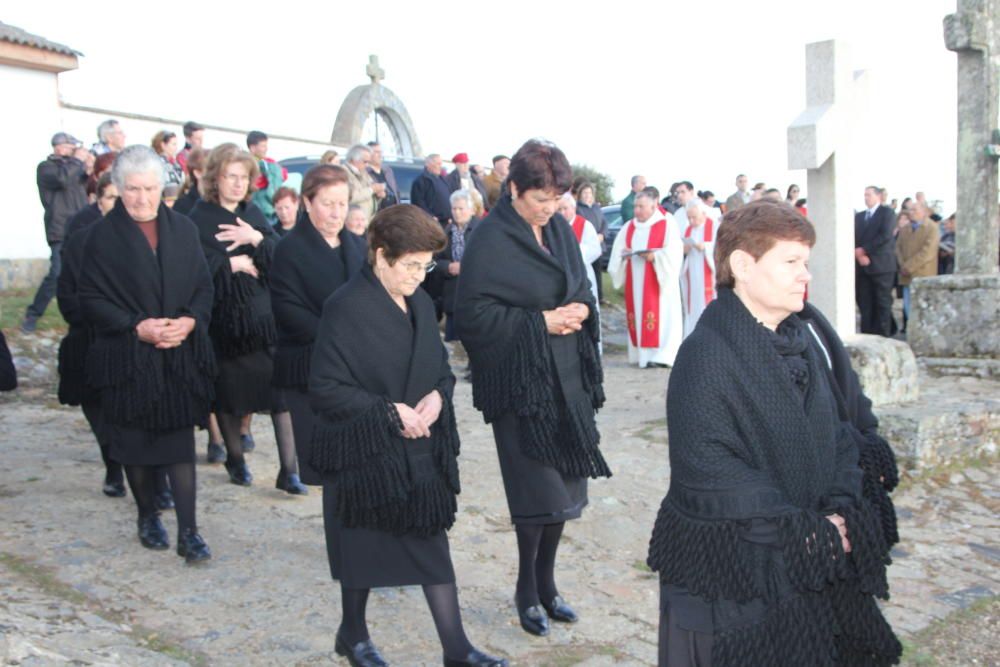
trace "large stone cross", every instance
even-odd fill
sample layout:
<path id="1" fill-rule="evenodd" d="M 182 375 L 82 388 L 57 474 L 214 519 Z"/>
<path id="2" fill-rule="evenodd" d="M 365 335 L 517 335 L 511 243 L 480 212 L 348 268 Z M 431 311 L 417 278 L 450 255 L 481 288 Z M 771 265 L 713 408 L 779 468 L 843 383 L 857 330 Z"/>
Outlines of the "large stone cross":
<path id="1" fill-rule="evenodd" d="M 370 55 L 368 64 L 366 67 L 366 73 L 371 79 L 372 85 L 378 85 L 385 77 L 385 71 L 379 65 L 377 55 Z"/>
<path id="2" fill-rule="evenodd" d="M 854 285 L 854 214 L 852 202 L 858 193 L 851 190 L 850 163 L 851 127 L 861 121 L 856 116 L 859 82 L 852 71 L 847 44 L 830 40 L 806 44 L 806 89 L 807 107 L 787 129 L 789 169 L 807 169 L 807 177 L 809 217 L 816 227 L 817 241 L 810 259 L 810 269 L 814 277 L 809 288 L 809 300 L 825 314 L 841 336 L 853 335 L 856 329 Z"/>
<path id="3" fill-rule="evenodd" d="M 1000 248 L 1000 209 L 998 205 L 998 187 L 997 132 L 1000 127 L 1000 0 L 958 0 L 958 12 L 944 18 L 944 35 L 946 48 L 957 53 L 958 67 L 958 105 L 956 273 L 969 274 L 997 273 Z"/>

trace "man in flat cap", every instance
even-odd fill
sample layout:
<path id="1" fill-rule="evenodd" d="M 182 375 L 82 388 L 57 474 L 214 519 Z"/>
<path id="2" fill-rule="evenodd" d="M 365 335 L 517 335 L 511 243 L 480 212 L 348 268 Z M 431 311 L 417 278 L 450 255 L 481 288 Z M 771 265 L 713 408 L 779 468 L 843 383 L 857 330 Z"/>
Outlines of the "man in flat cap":
<path id="1" fill-rule="evenodd" d="M 87 170 L 92 157 L 76 138 L 65 132 L 58 132 L 51 138 L 52 154 L 38 165 L 36 175 L 37 186 L 44 211 L 44 220 L 46 239 L 50 248 L 50 268 L 38 289 L 32 302 L 27 308 L 21 328 L 26 334 L 36 331 L 37 322 L 44 314 L 50 301 L 54 295 L 61 267 L 60 252 L 66 223 L 70 217 L 88 204 L 86 192 Z"/>

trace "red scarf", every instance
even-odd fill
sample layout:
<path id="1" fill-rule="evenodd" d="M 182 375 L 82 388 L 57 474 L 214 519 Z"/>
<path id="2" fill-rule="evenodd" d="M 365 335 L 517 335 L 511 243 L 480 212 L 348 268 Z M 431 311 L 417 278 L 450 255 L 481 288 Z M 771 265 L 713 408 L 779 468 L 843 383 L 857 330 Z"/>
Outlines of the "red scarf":
<path id="1" fill-rule="evenodd" d="M 715 298 L 714 277 L 707 256 L 703 258 L 703 266 L 704 276 L 703 280 L 705 305 L 709 303 Z M 712 218 L 706 216 L 704 224 L 705 229 L 703 243 L 709 243 L 713 241 L 713 228 L 714 222 Z M 690 280 L 688 280 L 686 289 L 687 291 L 686 295 L 687 311 L 691 312 L 691 290 Z M 685 238 L 690 238 L 693 226 L 689 225 L 685 232 Z"/>
<path id="2" fill-rule="evenodd" d="M 582 237 L 586 221 L 584 217 L 580 215 L 576 215 L 571 224 L 574 233 L 577 241 L 579 244 L 582 240 Z"/>
<path id="3" fill-rule="evenodd" d="M 633 293 L 633 282 L 632 259 L 628 257 L 626 267 L 625 295 L 628 329 L 633 347 L 659 348 L 659 329 L 660 287 L 655 272 L 652 261 L 645 262 L 643 281 L 642 308 L 643 315 L 641 341 L 637 342 Z M 667 223 L 665 219 L 661 219 L 650 228 L 646 249 L 652 250 L 664 247 Z M 635 225 L 633 222 L 626 233 L 626 249 L 631 251 Z"/>

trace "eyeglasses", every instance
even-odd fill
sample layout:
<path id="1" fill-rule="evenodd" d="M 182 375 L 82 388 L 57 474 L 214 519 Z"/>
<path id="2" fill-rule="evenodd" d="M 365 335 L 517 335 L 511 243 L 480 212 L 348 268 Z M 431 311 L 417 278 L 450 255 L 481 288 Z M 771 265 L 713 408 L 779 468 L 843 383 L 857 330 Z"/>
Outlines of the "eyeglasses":
<path id="1" fill-rule="evenodd" d="M 426 264 L 414 261 L 402 262 L 400 263 L 406 271 L 412 275 L 417 275 L 421 273 L 429 273 L 433 271 L 436 266 L 436 262 L 430 262 Z"/>
<path id="2" fill-rule="evenodd" d="M 247 182 L 249 182 L 249 176 L 245 175 L 230 174 L 226 174 L 221 177 L 225 180 L 230 183 L 237 184 Z"/>

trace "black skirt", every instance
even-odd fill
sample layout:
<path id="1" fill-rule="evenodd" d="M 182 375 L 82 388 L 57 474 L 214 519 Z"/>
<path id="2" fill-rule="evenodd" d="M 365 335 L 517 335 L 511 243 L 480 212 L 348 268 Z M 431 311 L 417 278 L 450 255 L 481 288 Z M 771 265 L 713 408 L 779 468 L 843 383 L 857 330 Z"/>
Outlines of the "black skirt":
<path id="1" fill-rule="evenodd" d="M 294 389 L 283 389 L 284 399 L 291 416 L 294 437 L 300 476 L 302 483 L 310 485 L 323 485 L 323 477 L 309 464 L 312 433 L 316 417 L 311 407 L 309 397 L 307 392 Z"/>
<path id="2" fill-rule="evenodd" d="M 713 626 L 711 605 L 679 588 L 668 585 L 661 585 L 661 606 L 659 636 L 658 667 L 711 667 L 711 658 L 713 638 Z"/>
<path id="3" fill-rule="evenodd" d="M 325 482 L 323 498 L 325 531 L 329 564 L 332 578 L 340 581 L 343 587 L 351 589 L 364 589 L 413 585 L 433 585 L 456 582 L 450 554 L 447 532 L 443 530 L 431 537 L 419 537 L 407 535 L 397 536 L 384 531 L 362 528 L 344 528 L 336 514 L 336 495 L 332 490 L 332 482 Z"/>
<path id="4" fill-rule="evenodd" d="M 110 442 L 110 454 L 112 459 L 124 465 L 142 465 L 146 466 L 167 465 L 181 463 L 195 463 L 195 440 L 193 427 L 185 427 L 170 431 L 156 432 L 105 423 L 104 430 Z"/>
<path id="5" fill-rule="evenodd" d="M 273 361 L 271 355 L 265 350 L 260 350 L 230 359 L 219 358 L 217 363 L 219 371 L 216 381 L 216 412 L 240 416 L 253 413 L 272 411 L 276 398 L 272 390 Z"/>
<path id="6" fill-rule="evenodd" d="M 568 477 L 555 469 L 525 455 L 521 452 L 517 416 L 510 413 L 493 422 L 493 428 L 505 491 L 512 522 L 516 524 L 545 524 L 558 523 L 579 518 L 588 502 L 586 477 Z"/>

